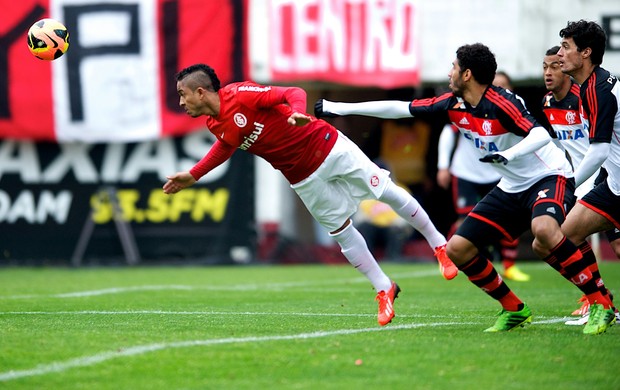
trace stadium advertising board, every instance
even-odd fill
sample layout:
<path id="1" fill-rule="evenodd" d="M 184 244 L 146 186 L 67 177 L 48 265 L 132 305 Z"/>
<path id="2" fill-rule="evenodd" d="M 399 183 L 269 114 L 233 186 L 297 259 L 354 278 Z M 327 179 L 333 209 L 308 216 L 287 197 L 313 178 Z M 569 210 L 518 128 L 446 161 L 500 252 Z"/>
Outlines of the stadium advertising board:
<path id="1" fill-rule="evenodd" d="M 190 167 L 208 151 L 211 143 L 210 135 L 204 131 L 204 120 L 191 118 L 180 108 L 174 76 L 179 69 L 197 62 L 211 64 L 224 84 L 240 74 L 233 47 L 240 34 L 240 3 L 231 1 L 169 0 L 125 0 L 116 2 L 89 0 L 22 0 L 3 8 L 0 40 L 5 43 L 0 47 L 0 260 L 6 262 L 31 260 L 67 263 L 70 259 L 107 261 L 128 256 L 127 246 L 137 249 L 131 255 L 145 261 L 155 260 L 196 259 L 207 261 L 243 260 L 252 256 L 254 237 L 254 215 L 253 158 L 240 152 L 193 187 L 173 196 L 165 195 L 161 189 L 165 176 Z M 67 54 L 53 61 L 42 61 L 30 54 L 26 41 L 27 31 L 34 22 L 43 18 L 53 18 L 63 22 L 68 31 L 70 44 Z"/>
<path id="2" fill-rule="evenodd" d="M 209 132 L 195 132 L 186 136 L 142 143 L 74 144 L 39 143 L 5 140 L 0 143 L 0 258 L 3 263 L 25 260 L 68 262 L 75 255 L 81 236 L 86 239 L 82 258 L 84 263 L 127 257 L 116 217 L 134 238 L 139 257 L 143 262 L 152 261 L 196 260 L 212 262 L 245 261 L 252 257 L 255 238 L 253 218 L 254 214 L 253 158 L 247 153 L 238 153 L 192 187 L 172 196 L 164 194 L 161 188 L 166 176 L 190 166 L 210 148 L 212 138 Z M 83 235 L 90 228 L 93 234 Z"/>

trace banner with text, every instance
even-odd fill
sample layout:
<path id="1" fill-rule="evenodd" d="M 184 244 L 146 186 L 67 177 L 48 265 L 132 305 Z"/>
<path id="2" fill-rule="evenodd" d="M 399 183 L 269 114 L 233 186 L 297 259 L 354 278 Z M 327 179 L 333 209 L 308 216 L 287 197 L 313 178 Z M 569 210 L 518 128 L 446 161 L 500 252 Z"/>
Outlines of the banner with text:
<path id="1" fill-rule="evenodd" d="M 117 217 L 133 234 L 140 259 L 146 261 L 200 260 L 213 262 L 248 261 L 253 258 L 256 235 L 254 227 L 254 158 L 248 153 L 235 153 L 232 158 L 193 186 L 174 195 L 165 195 L 161 188 L 166 175 L 189 168 L 209 150 L 213 139 L 208 131 L 199 131 L 182 137 L 139 143 L 88 144 L 63 144 L 5 140 L 0 142 L 0 262 L 44 261 L 66 263 L 75 255 L 81 236 L 85 238 L 84 262 L 125 257 Z M 92 229 L 92 234 L 84 236 L 84 230 Z"/>
<path id="2" fill-rule="evenodd" d="M 417 0 L 388 0 L 384 1 L 368 0 L 347 1 L 329 0 L 272 0 L 267 2 L 251 1 L 249 7 L 252 29 L 249 38 L 249 48 L 252 61 L 252 77 L 260 80 L 267 79 L 274 82 L 321 81 L 363 86 L 367 85 L 388 88 L 405 85 L 416 85 L 419 81 L 419 46 Z M 268 51 L 265 44 L 260 42 L 268 42 Z"/>

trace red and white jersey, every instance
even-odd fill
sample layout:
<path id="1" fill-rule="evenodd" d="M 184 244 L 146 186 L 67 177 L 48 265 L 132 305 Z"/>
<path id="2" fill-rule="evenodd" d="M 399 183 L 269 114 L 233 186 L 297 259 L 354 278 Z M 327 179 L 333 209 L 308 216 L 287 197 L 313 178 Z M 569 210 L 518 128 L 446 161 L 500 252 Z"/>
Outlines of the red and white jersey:
<path id="1" fill-rule="evenodd" d="M 306 178 L 318 168 L 330 152 L 338 136 L 336 129 L 328 123 L 313 117 L 310 123 L 300 127 L 288 124 L 287 120 L 293 111 L 306 113 L 306 96 L 302 89 L 294 88 L 263 86 L 250 82 L 230 83 L 218 91 L 220 98 L 220 113 L 216 116 L 209 116 L 205 122 L 209 130 L 217 139 L 214 149 L 227 149 L 232 155 L 231 149 L 236 148 L 247 151 L 264 159 L 276 169 L 280 170 L 290 183 L 294 184 Z"/>
<path id="2" fill-rule="evenodd" d="M 477 106 L 473 106 L 451 93 L 428 99 L 417 99 L 412 101 L 409 108 L 412 115 L 419 115 L 443 113 L 451 123 L 457 127 L 471 148 L 475 150 L 479 158 L 491 153 L 503 151 L 517 144 L 535 127 L 543 127 L 527 110 L 521 101 L 510 91 L 490 85 L 486 90 Z M 526 190 L 542 178 L 553 175 L 561 175 L 569 178 L 573 177 L 572 168 L 563 151 L 551 141 L 537 151 L 520 156 L 510 161 L 507 165 L 491 164 L 502 177 L 497 186 L 505 192 L 514 193 Z M 470 170 L 475 171 L 476 167 L 470 164 Z"/>
<path id="3" fill-rule="evenodd" d="M 598 65 L 593 72 L 580 87 L 580 94 L 582 102 L 582 118 L 589 133 L 589 142 L 603 142 L 610 143 L 610 149 L 609 154 L 602 166 L 607 170 L 608 174 L 607 180 L 609 187 L 614 194 L 620 196 L 620 83 L 617 78 Z"/>

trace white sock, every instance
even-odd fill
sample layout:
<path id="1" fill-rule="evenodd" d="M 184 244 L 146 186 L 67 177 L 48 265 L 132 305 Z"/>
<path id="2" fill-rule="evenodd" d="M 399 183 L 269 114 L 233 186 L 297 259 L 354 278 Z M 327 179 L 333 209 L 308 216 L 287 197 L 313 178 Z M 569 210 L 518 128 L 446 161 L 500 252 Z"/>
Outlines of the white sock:
<path id="1" fill-rule="evenodd" d="M 384 290 L 387 291 L 391 288 L 391 281 L 383 271 L 371 253 L 362 235 L 351 223 L 342 231 L 334 235 L 330 234 L 338 243 L 341 247 L 341 251 L 346 258 L 355 268 L 366 276 L 372 284 L 377 292 Z"/>
<path id="2" fill-rule="evenodd" d="M 391 206 L 396 213 L 404 219 L 425 237 L 426 240 L 433 250 L 438 247 L 446 244 L 446 239 L 436 228 L 425 211 L 421 206 L 418 201 L 405 190 L 392 182 L 386 189 L 379 200 Z"/>

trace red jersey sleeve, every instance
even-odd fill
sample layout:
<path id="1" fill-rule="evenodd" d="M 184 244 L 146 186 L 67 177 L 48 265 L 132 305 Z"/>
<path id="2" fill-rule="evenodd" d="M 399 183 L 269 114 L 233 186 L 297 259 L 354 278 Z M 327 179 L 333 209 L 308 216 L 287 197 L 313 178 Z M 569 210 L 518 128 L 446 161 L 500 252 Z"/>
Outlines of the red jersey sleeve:
<path id="1" fill-rule="evenodd" d="M 307 101 L 305 91 L 297 87 L 286 87 L 274 86 L 262 87 L 258 86 L 249 93 L 245 93 L 240 87 L 237 95 L 240 101 L 250 107 L 265 108 L 270 108 L 281 104 L 285 104 L 289 106 L 293 112 L 305 113 Z"/>
<path id="2" fill-rule="evenodd" d="M 189 171 L 192 176 L 197 180 L 230 158 L 236 149 L 236 148 L 223 143 L 218 140 L 216 141 L 205 156 L 195 165 Z"/>

